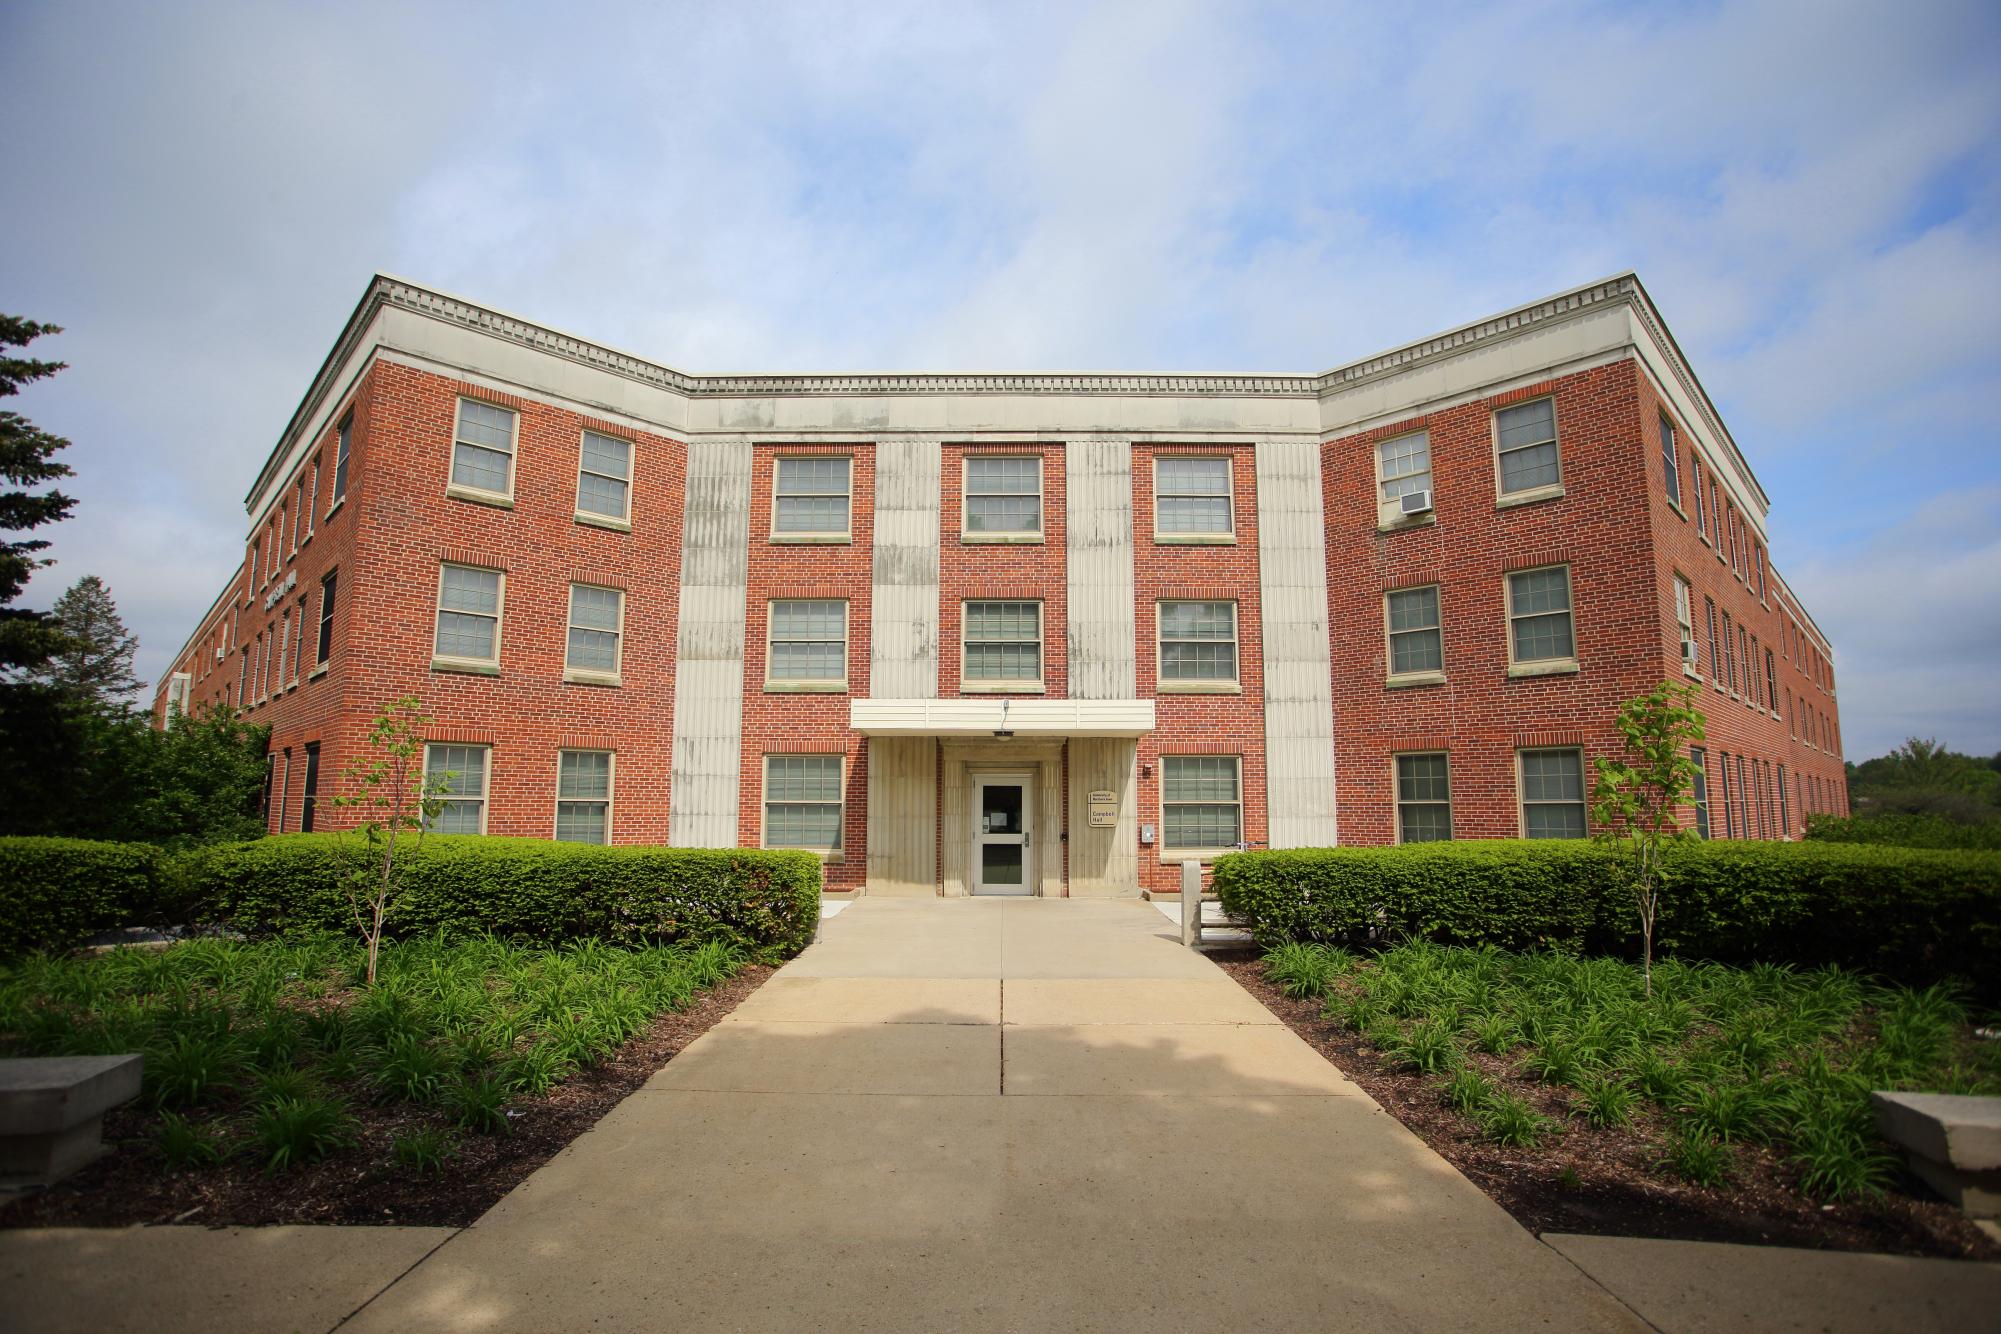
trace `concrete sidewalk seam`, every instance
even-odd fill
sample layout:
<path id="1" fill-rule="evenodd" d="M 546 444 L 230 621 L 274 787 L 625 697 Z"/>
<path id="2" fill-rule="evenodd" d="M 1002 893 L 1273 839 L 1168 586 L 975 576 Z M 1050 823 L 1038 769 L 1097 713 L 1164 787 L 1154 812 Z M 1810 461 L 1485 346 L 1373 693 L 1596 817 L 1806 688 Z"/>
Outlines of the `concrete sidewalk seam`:
<path id="1" fill-rule="evenodd" d="M 440 1240 L 360 1304 L 329 1328 L 327 1334 L 331 1334 L 358 1316 L 372 1304 L 442 1249 L 467 1231 L 467 1226 L 452 1230 L 450 1234 Z"/>
<path id="2" fill-rule="evenodd" d="M 1648 1319 L 1623 1298 L 1583 1268 L 1572 1258 L 1544 1240 L 1541 1233 L 1534 1234 L 1536 1243 L 1559 1257 L 1582 1277 L 1631 1314 L 1633 1318 L 1660 1334 L 1669 1333 Z"/>

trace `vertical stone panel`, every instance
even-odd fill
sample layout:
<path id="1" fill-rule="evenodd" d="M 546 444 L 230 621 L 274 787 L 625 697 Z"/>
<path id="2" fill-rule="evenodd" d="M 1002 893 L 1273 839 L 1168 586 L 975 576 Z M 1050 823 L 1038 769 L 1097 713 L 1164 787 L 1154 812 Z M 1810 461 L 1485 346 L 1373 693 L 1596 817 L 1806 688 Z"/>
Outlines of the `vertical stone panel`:
<path id="1" fill-rule="evenodd" d="M 876 737 L 868 745 L 868 892 L 872 894 L 928 897 L 936 894 L 936 838 L 937 744 L 932 738 Z"/>
<path id="2" fill-rule="evenodd" d="M 1325 561 L 1326 542 L 1317 444 L 1311 440 L 1266 439 L 1256 449 L 1265 711 L 1268 841 L 1273 848 L 1331 845 L 1336 842 L 1332 686 Z"/>
<path id="3" fill-rule="evenodd" d="M 1136 742 L 1121 738 L 1074 738 L 1070 743 L 1069 831 L 1070 889 L 1072 897 L 1111 897 L 1137 894 L 1137 785 L 1135 777 Z M 1091 828 L 1089 821 L 1089 793 L 1095 790 L 1117 793 L 1118 824 L 1110 828 Z"/>
<path id="4" fill-rule="evenodd" d="M 1132 488 L 1130 442 L 1122 440 L 1081 439 L 1066 446 L 1066 497 L 1069 693 L 1073 699 L 1134 698 L 1136 693 Z"/>
<path id="5" fill-rule="evenodd" d="M 937 696 L 940 568 L 941 444 L 937 439 L 892 439 L 876 443 L 876 483 L 872 585 L 870 694 L 880 698 L 932 698 Z"/>
<path id="6" fill-rule="evenodd" d="M 752 451 L 747 440 L 702 440 L 689 448 L 675 698 L 672 781 L 670 788 L 670 842 L 683 847 L 729 847 L 737 845 L 742 722 L 745 606 Z"/>

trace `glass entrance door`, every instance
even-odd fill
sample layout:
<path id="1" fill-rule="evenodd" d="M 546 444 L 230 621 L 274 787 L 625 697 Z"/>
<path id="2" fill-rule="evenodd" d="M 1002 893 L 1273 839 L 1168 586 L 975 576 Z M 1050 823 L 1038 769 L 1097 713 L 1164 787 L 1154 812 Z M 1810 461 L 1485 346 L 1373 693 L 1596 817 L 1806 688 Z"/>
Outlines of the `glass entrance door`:
<path id="1" fill-rule="evenodd" d="M 974 820 L 974 893 L 1024 895 L 1033 893 L 1029 848 L 1026 834 L 1028 778 L 1024 775 L 980 776 L 976 781 Z"/>

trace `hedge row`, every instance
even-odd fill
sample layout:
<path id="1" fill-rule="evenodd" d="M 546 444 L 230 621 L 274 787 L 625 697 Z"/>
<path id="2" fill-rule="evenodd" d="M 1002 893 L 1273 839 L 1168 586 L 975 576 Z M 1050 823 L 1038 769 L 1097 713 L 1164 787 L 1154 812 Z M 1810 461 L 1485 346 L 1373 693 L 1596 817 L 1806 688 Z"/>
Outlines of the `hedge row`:
<path id="1" fill-rule="evenodd" d="M 787 851 L 600 847 L 533 839 L 431 836 L 408 864 L 407 882 L 388 925 L 393 935 L 485 933 L 545 940 L 593 937 L 621 942 L 726 939 L 760 953 L 789 956 L 805 946 L 817 930 L 822 868 L 811 854 Z M 50 905 L 5 939 L 5 954 L 70 944 L 92 930 L 135 920 L 226 924 L 249 934 L 356 930 L 348 885 L 362 858 L 359 838 L 329 834 L 298 834 L 198 849 L 175 857 L 146 846 L 0 838 L 0 866 L 12 871 L 0 885 L 10 926 L 23 916 L 11 905 Z M 137 870 L 113 884 L 101 866 L 151 866 L 145 885 Z"/>
<path id="2" fill-rule="evenodd" d="M 1809 816 L 1806 836 L 1809 841 L 1860 844 L 1875 844 L 1916 848 L 2001 850 L 2001 818 L 1971 825 L 1939 815 L 1888 814 L 1864 817 L 1820 815 Z"/>
<path id="3" fill-rule="evenodd" d="M 1844 843 L 1689 842 L 1670 849 L 1656 945 L 1667 953 L 1734 963 L 1765 961 L 1810 966 L 1833 963 L 1918 984 L 1957 975 L 1986 996 L 2001 995 L 2001 857 L 1979 852 L 1917 850 Z M 1220 857 L 1213 881 L 1227 912 L 1249 923 L 1262 945 L 1291 940 L 1356 943 L 1417 938 L 1514 950 L 1550 948 L 1605 954 L 1637 952 L 1639 930 L 1628 887 L 1628 860 L 1615 848 L 1589 842 L 1486 840 L 1372 848 L 1259 851 Z"/>

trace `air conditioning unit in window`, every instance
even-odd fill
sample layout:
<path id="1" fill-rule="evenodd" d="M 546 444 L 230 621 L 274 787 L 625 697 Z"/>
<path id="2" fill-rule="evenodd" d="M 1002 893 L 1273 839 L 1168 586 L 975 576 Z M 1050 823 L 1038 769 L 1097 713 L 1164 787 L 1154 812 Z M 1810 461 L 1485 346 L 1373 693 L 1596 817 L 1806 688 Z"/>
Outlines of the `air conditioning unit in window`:
<path id="1" fill-rule="evenodd" d="M 1433 508 L 1432 492 L 1428 489 L 1409 492 L 1403 495 L 1400 502 L 1401 514 L 1407 517 L 1431 512 Z"/>
<path id="2" fill-rule="evenodd" d="M 1698 663 L 1698 654 L 1696 642 L 1691 638 L 1684 638 L 1681 643 L 1683 665 L 1689 667 L 1695 667 Z"/>

